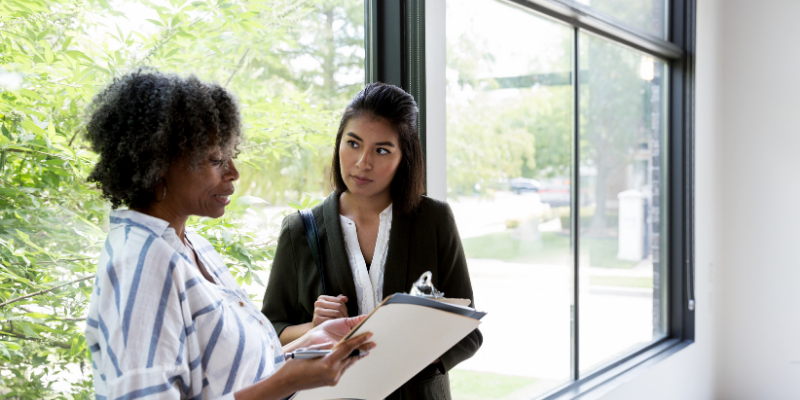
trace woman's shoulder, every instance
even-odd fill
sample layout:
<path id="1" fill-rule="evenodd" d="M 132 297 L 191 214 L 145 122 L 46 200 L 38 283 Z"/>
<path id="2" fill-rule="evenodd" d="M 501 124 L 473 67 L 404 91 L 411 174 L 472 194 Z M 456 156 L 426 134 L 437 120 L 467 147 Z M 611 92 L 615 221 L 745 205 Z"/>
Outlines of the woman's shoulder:
<path id="1" fill-rule="evenodd" d="M 451 208 L 447 202 L 439 200 L 426 196 L 422 196 L 422 199 L 415 213 L 415 214 L 418 219 L 430 221 L 437 221 L 439 222 L 448 220 L 452 214 Z"/>
<path id="2" fill-rule="evenodd" d="M 118 263 L 121 262 L 130 262 L 137 263 L 143 252 L 149 257 L 158 255 L 157 259 L 165 258 L 168 263 L 170 257 L 178 252 L 162 237 L 157 235 L 149 230 L 134 226 L 126 226 L 119 228 L 110 230 L 103 250 Z"/>

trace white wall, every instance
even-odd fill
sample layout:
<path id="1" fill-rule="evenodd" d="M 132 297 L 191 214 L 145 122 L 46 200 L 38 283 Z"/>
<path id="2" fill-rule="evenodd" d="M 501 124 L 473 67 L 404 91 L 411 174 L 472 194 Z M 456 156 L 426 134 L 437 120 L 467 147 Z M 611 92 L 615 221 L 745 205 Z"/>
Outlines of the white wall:
<path id="1" fill-rule="evenodd" d="M 793 77 L 800 68 L 800 1 L 764 0 L 754 1 L 730 0 L 723 4 L 722 70 L 724 116 L 721 149 L 722 160 L 720 213 L 722 250 L 720 262 L 717 365 L 718 377 L 717 395 L 723 399 L 800 399 L 800 180 L 796 177 L 800 170 L 800 101 L 800 79 Z"/>

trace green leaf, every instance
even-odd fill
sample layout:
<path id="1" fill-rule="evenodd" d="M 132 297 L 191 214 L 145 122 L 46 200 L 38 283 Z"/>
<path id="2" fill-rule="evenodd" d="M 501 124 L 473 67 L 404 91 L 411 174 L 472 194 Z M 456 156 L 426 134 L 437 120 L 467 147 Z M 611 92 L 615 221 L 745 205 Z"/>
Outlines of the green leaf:
<path id="1" fill-rule="evenodd" d="M 38 319 L 49 319 L 51 316 L 47 314 L 35 312 L 32 312 L 23 314 L 24 315 L 31 318 Z"/>
<path id="2" fill-rule="evenodd" d="M 43 98 L 37 93 L 31 90 L 22 88 L 24 89 L 19 90 L 20 93 L 26 97 L 43 102 L 45 102 L 45 99 Z"/>
<path id="3" fill-rule="evenodd" d="M 232 241 L 232 235 L 225 229 L 221 229 L 220 232 L 221 235 L 224 243 L 227 245 L 228 244 Z"/>
<path id="4" fill-rule="evenodd" d="M 296 201 L 292 200 L 287 200 L 286 203 L 288 205 L 292 208 L 296 210 L 301 210 L 303 209 L 303 205 L 302 205 Z"/>
<path id="5" fill-rule="evenodd" d="M 253 279 L 261 286 L 263 287 L 265 286 L 261 280 L 260 279 L 258 275 L 259 274 L 252 274 Z"/>
<path id="6" fill-rule="evenodd" d="M 21 126 L 28 131 L 36 133 L 38 135 L 46 135 L 46 132 L 41 128 L 30 120 L 26 120 L 22 122 L 21 121 L 20 126 Z"/>
<path id="7" fill-rule="evenodd" d="M 85 337 L 82 335 L 78 335 L 80 336 L 73 337 L 70 350 L 70 355 L 73 356 L 83 351 L 86 346 L 86 344 Z"/>
<path id="8" fill-rule="evenodd" d="M 180 50 L 180 48 L 176 48 L 178 47 L 175 48 L 171 50 L 162 58 L 167 59 L 168 59 Z"/>
<path id="9" fill-rule="evenodd" d="M 43 41 L 45 50 L 44 54 L 46 62 L 49 65 L 53 63 L 54 59 L 54 57 L 52 49 L 50 45 L 45 41 Z"/>
<path id="10" fill-rule="evenodd" d="M 77 60 L 78 59 L 84 59 L 92 63 L 95 61 L 82 52 L 77 50 L 68 50 L 64 52 L 64 53 Z"/>
<path id="11" fill-rule="evenodd" d="M 24 233 L 17 229 L 16 231 L 17 233 L 17 237 L 19 237 L 24 243 L 40 252 L 46 252 L 45 250 L 32 242 L 27 234 Z"/>
<path id="12" fill-rule="evenodd" d="M 24 332 L 26 337 L 38 338 L 40 337 L 32 328 L 29 323 L 22 321 L 16 321 L 14 324 L 15 329 L 20 329 Z"/>

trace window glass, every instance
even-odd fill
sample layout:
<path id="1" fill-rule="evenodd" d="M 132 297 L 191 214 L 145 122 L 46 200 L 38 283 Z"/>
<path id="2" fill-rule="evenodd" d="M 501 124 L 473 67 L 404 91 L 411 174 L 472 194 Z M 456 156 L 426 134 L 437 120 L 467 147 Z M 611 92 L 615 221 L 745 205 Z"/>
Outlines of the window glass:
<path id="1" fill-rule="evenodd" d="M 668 0 L 578 0 L 578 2 L 588 5 L 613 17 L 627 24 L 646 33 L 662 38 L 667 38 L 667 4 Z"/>
<path id="2" fill-rule="evenodd" d="M 571 361 L 570 318 L 572 299 L 572 260 L 570 246 L 570 179 L 572 159 L 573 105 L 572 67 L 573 29 L 532 14 L 518 7 L 495 1 L 471 0 L 448 0 L 446 6 L 447 72 L 447 199 L 453 210 L 466 255 L 478 309 L 490 311 L 481 328 L 485 343 L 474 357 L 457 366 L 450 377 L 454 400 L 505 398 L 513 393 L 524 398 L 532 398 L 570 380 Z"/>
<path id="3" fill-rule="evenodd" d="M 579 362 L 581 371 L 588 371 L 626 352 L 664 336 L 664 306 L 661 279 L 664 264 L 660 252 L 662 240 L 662 141 L 664 129 L 666 64 L 662 61 L 589 34 L 581 33 L 579 44 L 580 175 L 579 304 Z"/>

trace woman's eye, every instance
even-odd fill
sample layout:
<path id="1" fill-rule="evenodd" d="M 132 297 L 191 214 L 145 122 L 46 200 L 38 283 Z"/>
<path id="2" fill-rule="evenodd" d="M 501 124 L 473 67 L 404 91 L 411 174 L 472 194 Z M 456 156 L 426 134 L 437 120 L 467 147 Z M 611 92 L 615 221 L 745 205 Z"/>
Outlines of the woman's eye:
<path id="1" fill-rule="evenodd" d="M 222 159 L 210 159 L 210 161 L 213 165 L 218 166 L 222 165 L 223 161 Z"/>
<path id="2" fill-rule="evenodd" d="M 351 140 L 346 143 L 348 143 L 350 147 L 354 148 L 358 148 L 359 146 L 360 145 L 356 142 Z"/>
<path id="3" fill-rule="evenodd" d="M 381 148 L 380 147 L 377 151 L 380 155 L 390 154 L 390 153 L 387 149 Z"/>

